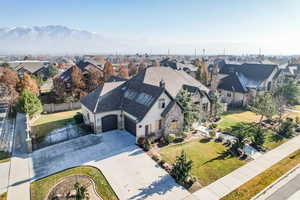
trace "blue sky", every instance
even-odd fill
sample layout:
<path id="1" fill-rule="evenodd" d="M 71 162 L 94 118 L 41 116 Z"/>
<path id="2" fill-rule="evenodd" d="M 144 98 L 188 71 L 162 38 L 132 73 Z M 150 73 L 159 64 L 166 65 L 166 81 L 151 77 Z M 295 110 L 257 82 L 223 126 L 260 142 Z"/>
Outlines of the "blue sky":
<path id="1" fill-rule="evenodd" d="M 212 53 L 220 53 L 225 48 L 228 53 L 257 53 L 259 47 L 266 53 L 282 54 L 299 53 L 300 49 L 300 0 L 294 0 L 179 0 L 75 0 L 1 0 L 0 27 L 55 25 L 63 25 L 73 28 L 96 32 L 106 37 L 130 40 L 139 44 L 142 52 L 143 42 L 154 45 L 158 52 L 168 47 L 175 53 L 184 53 L 193 52 L 195 48 L 200 49 L 205 48 Z M 145 47 L 146 52 L 150 47 Z"/>

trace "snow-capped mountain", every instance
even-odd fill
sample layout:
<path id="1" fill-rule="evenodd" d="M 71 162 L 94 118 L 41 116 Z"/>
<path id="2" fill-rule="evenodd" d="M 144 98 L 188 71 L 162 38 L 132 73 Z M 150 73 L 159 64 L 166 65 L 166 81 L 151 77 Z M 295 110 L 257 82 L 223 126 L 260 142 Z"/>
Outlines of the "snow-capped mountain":
<path id="1" fill-rule="evenodd" d="M 69 54 L 78 53 L 80 54 L 85 53 L 104 52 L 102 53 L 111 52 L 115 52 L 115 48 L 121 48 L 120 41 L 115 39 L 106 38 L 101 35 L 94 33 L 82 30 L 72 29 L 64 26 L 56 25 L 51 25 L 47 26 L 20 27 L 8 28 L 0 28 L 0 54 L 63 54 L 67 53 Z"/>
<path id="2" fill-rule="evenodd" d="M 44 26 L 24 27 L 4 28 L 0 28 L 0 40 L 19 39 L 38 39 L 36 40 L 43 39 L 49 39 L 53 40 L 60 39 L 64 40 L 65 39 L 94 39 L 100 36 L 97 36 L 99 35 L 86 31 L 79 30 L 73 29 L 71 29 L 67 27 L 58 25 L 50 25 L 48 26 Z"/>

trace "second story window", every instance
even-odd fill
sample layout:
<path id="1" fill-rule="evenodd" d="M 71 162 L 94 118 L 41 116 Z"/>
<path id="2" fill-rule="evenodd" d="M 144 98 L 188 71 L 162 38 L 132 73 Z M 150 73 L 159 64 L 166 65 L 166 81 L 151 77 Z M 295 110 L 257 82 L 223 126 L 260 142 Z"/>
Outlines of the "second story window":
<path id="1" fill-rule="evenodd" d="M 166 104 L 165 106 L 166 102 L 165 104 L 165 99 L 160 99 L 159 102 L 159 108 L 163 109 L 164 107 L 165 109 Z"/>

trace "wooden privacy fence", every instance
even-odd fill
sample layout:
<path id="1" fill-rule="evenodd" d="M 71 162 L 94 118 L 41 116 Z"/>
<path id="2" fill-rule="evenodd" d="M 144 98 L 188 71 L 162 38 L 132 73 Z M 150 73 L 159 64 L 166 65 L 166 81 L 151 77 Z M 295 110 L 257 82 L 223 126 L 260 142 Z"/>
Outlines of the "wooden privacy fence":
<path id="1" fill-rule="evenodd" d="M 53 104 L 44 104 L 43 107 L 43 112 L 46 113 L 50 113 L 64 111 L 79 109 L 81 108 L 80 102 L 71 102 L 69 103 Z"/>

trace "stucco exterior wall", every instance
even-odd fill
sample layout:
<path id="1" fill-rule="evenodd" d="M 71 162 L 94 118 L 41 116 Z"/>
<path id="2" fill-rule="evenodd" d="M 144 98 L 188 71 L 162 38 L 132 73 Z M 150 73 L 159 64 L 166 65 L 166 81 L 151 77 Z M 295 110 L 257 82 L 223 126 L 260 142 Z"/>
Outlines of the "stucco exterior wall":
<path id="1" fill-rule="evenodd" d="M 149 132 L 157 133 L 157 137 L 161 135 L 162 130 L 158 130 L 158 120 L 162 119 L 161 114 L 164 110 L 166 108 L 160 108 L 159 105 L 159 99 L 165 99 L 165 107 L 167 107 L 167 106 L 171 101 L 170 97 L 165 93 L 162 93 L 162 94 L 159 98 L 154 104 L 143 119 L 137 125 L 136 137 L 138 138 L 141 137 L 145 137 L 145 126 L 147 125 L 151 125 L 151 131 Z"/>

